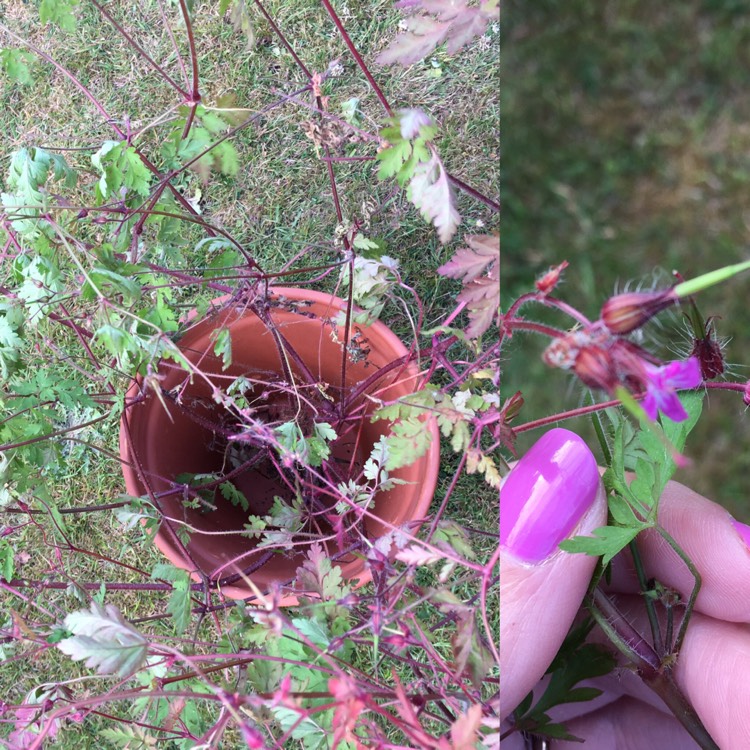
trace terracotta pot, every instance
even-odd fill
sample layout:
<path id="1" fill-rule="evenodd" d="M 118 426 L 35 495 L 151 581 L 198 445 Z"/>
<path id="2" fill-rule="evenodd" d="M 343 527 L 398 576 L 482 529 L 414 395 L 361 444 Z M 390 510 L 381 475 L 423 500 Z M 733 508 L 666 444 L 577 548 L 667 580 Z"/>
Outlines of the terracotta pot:
<path id="1" fill-rule="evenodd" d="M 238 375 L 277 382 L 284 379 L 280 355 L 272 333 L 256 314 L 237 305 L 213 313 L 188 329 L 178 342 L 181 352 L 209 378 L 190 377 L 172 361 L 159 364 L 162 389 L 180 393 L 181 407 L 169 399 L 158 399 L 152 389 L 142 389 L 140 380 L 129 389 L 120 434 L 120 449 L 127 492 L 135 497 L 148 494 L 133 464 L 137 458 L 165 517 L 184 521 L 199 530 L 191 534 L 188 549 L 195 564 L 187 558 L 164 526 L 155 538 L 157 546 L 175 566 L 191 571 L 195 581 L 202 580 L 195 568 L 214 581 L 230 578 L 268 555 L 255 549 L 257 541 L 232 532 L 241 532 L 249 514 L 262 516 L 270 510 L 274 496 L 289 497 L 290 492 L 277 475 L 263 476 L 261 471 L 250 469 L 232 480 L 250 502 L 249 512 L 217 498 L 217 509 L 208 513 L 186 507 L 171 482 L 181 473 L 209 473 L 221 471 L 227 443 L 206 425 L 217 424 L 226 413 L 212 401 L 212 383 L 226 385 Z M 271 290 L 269 314 L 281 334 L 317 379 L 328 385 L 326 396 L 340 392 L 343 347 L 336 336 L 343 328 L 332 323 L 346 304 L 338 297 L 309 290 L 279 287 Z M 434 420 L 425 420 L 425 429 L 432 432 L 431 448 L 426 456 L 392 475 L 409 482 L 377 495 L 372 513 L 378 518 L 363 518 L 365 534 L 371 540 L 383 535 L 391 527 L 425 517 L 435 490 L 439 465 L 439 434 Z M 369 327 L 354 326 L 355 353 L 349 356 L 346 373 L 347 390 L 368 378 L 379 368 L 407 355 L 407 349 L 387 327 L 378 321 Z M 347 437 L 333 443 L 333 454 L 345 465 L 361 466 L 370 454 L 371 446 L 390 429 L 387 421 L 370 422 L 369 415 L 376 407 L 368 398 L 360 398 L 357 404 L 364 415 Z M 290 584 L 305 556 L 305 547 L 297 547 L 298 553 L 276 553 L 248 576 L 262 592 L 273 582 Z M 416 368 L 399 365 L 368 388 L 370 394 L 384 400 L 393 399 L 415 391 Z M 366 583 L 372 578 L 361 556 L 350 555 L 337 560 L 344 578 Z M 224 372 L 222 359 L 214 355 L 213 331 L 228 326 L 232 343 L 232 365 Z M 240 578 L 220 587 L 223 595 L 240 599 L 254 596 L 249 586 Z M 299 367 L 289 361 L 296 382 L 303 382 Z M 297 600 L 290 587 L 282 603 L 294 604 Z M 336 555 L 336 542 L 327 542 L 329 557 Z M 202 404 L 187 415 L 185 403 Z M 128 441 L 125 419 L 131 433 Z"/>

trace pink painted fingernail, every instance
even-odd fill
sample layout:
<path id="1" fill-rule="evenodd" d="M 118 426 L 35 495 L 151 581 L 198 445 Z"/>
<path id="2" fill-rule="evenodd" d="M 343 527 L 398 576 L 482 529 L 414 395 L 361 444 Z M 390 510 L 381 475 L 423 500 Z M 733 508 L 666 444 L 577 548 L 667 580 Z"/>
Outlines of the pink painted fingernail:
<path id="1" fill-rule="evenodd" d="M 560 542 L 571 534 L 595 499 L 599 483 L 599 476 L 596 459 L 582 439 L 570 431 L 558 428 L 548 432 L 526 453 L 507 477 L 501 488 L 501 514 L 500 527 L 501 545 L 526 562 L 541 562 L 556 550 Z"/>
<path id="2" fill-rule="evenodd" d="M 750 549 L 750 526 L 741 522 L 732 519 L 732 524 L 735 529 L 747 547 Z"/>

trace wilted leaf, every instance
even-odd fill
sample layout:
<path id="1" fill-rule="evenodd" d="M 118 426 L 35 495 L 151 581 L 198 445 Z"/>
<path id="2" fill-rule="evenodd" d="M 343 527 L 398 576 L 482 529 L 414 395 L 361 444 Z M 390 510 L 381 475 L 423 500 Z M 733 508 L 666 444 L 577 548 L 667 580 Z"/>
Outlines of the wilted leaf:
<path id="1" fill-rule="evenodd" d="M 435 553 L 418 544 L 413 544 L 408 547 L 396 553 L 396 559 L 409 565 L 425 565 L 434 563 L 439 561 L 445 559 L 444 555 L 439 553 Z"/>
<path id="2" fill-rule="evenodd" d="M 246 4 L 245 0 L 234 0 L 230 14 L 230 19 L 235 30 L 245 36 L 246 42 L 246 49 L 251 50 L 255 45 L 255 35 L 250 12 Z"/>
<path id="3" fill-rule="evenodd" d="M 313 543 L 309 549 L 307 558 L 297 570 L 297 580 L 300 587 L 305 590 L 318 593 L 324 601 L 336 600 L 345 596 L 349 590 L 349 586 L 342 581 L 341 574 L 341 568 L 332 564 L 325 547 L 319 543 Z"/>
<path id="4" fill-rule="evenodd" d="M 474 38 L 484 33 L 490 20 L 499 17 L 499 6 L 497 0 L 484 0 L 477 6 L 469 6 L 468 0 L 409 0 L 409 2 L 396 3 L 398 7 L 409 8 L 415 11 L 404 21 L 405 29 L 375 61 L 381 65 L 399 64 L 410 65 L 431 54 L 438 45 L 445 41 L 448 54 L 454 55 Z"/>
<path id="5" fill-rule="evenodd" d="M 406 66 L 417 62 L 431 53 L 437 45 L 444 41 L 450 30 L 450 25 L 425 16 L 413 16 L 405 20 L 406 31 L 395 38 L 388 48 L 376 58 L 376 63 L 380 65 L 390 65 L 396 63 Z"/>
<path id="6" fill-rule="evenodd" d="M 461 218 L 455 206 L 455 199 L 443 165 L 437 154 L 433 152 L 433 157 L 429 162 L 418 164 L 410 181 L 407 196 L 421 212 L 424 218 L 436 227 L 440 241 L 445 245 L 452 238 L 460 222 Z"/>
<path id="7" fill-rule="evenodd" d="M 500 260 L 499 235 L 471 235 L 464 237 L 469 246 L 460 248 L 448 262 L 438 268 L 438 273 L 456 279 L 460 279 L 466 284 L 476 279 L 490 266 Z"/>
<path id="8" fill-rule="evenodd" d="M 92 602 L 90 610 L 73 612 L 65 617 L 64 626 L 75 635 L 56 644 L 61 651 L 77 661 L 86 659 L 86 667 L 95 668 L 99 674 L 116 674 L 121 678 L 125 678 L 137 670 L 144 662 L 147 654 L 148 642 L 146 638 L 125 620 L 117 608 L 112 605 L 101 606 L 98 602 Z"/>
<path id="9" fill-rule="evenodd" d="M 450 736 L 452 745 L 450 750 L 473 750 L 476 746 L 477 737 L 479 729 L 482 723 L 482 706 L 479 704 L 473 704 L 465 714 L 460 714 L 451 727 Z"/>

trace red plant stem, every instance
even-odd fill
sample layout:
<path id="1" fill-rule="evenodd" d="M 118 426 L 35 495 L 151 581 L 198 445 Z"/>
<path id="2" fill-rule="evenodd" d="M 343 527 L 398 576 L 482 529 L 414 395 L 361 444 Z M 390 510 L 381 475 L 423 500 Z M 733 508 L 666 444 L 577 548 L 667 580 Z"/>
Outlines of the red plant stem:
<path id="1" fill-rule="evenodd" d="M 101 369 L 101 365 L 90 347 L 88 342 L 84 336 L 82 331 L 78 326 L 74 326 L 73 329 L 77 337 L 87 356 L 97 370 Z M 75 319 L 66 308 L 64 304 L 60 303 L 59 306 L 67 318 L 67 319 L 71 321 Z M 109 389 L 111 393 L 114 393 L 114 387 L 110 384 Z"/>
<path id="2" fill-rule="evenodd" d="M 56 508 L 60 514 L 73 514 L 112 510 L 129 505 L 128 501 L 121 501 L 121 502 L 99 505 L 65 508 Z M 7 506 L 0 511 L 5 514 L 12 513 L 35 515 L 46 515 L 48 511 L 37 509 L 25 509 L 15 506 Z"/>
<path id="3" fill-rule="evenodd" d="M 69 427 L 60 429 L 56 431 L 15 443 L 11 443 L 0 445 L 0 453 L 5 451 L 48 440 L 70 432 L 79 430 L 97 423 L 107 418 L 110 415 L 106 414 L 83 423 Z"/>
<path id="4" fill-rule="evenodd" d="M 164 28 L 166 29 L 168 34 L 185 83 L 186 88 L 190 86 L 188 75 L 183 58 L 166 14 L 162 0 L 157 0 L 160 14 Z"/>
<path id="5" fill-rule="evenodd" d="M 18 588 L 14 586 L 15 581 L 6 581 L 2 578 L 0 578 L 0 589 L 2 589 L 17 597 L 23 601 L 41 611 L 53 620 L 55 620 L 55 615 L 50 611 L 20 592 L 16 590 Z M 63 588 L 67 588 L 69 584 L 65 583 Z"/>
<path id="6" fill-rule="evenodd" d="M 500 343 L 498 341 L 489 348 L 474 362 L 470 366 L 466 367 L 460 375 L 448 385 L 443 389 L 447 391 L 456 387 L 475 371 L 483 366 L 487 361 L 491 359 L 499 353 Z"/>
<path id="7" fill-rule="evenodd" d="M 385 96 L 352 41 L 339 17 L 333 8 L 329 0 L 321 0 L 323 5 L 340 33 L 343 40 L 349 49 L 355 60 L 370 84 L 370 85 L 386 111 L 389 117 L 393 117 L 393 112 Z"/>
<path id="8" fill-rule="evenodd" d="M 460 459 L 459 464 L 454 472 L 450 484 L 445 493 L 444 498 L 439 508 L 434 514 L 434 518 L 431 524 L 428 532 L 426 536 L 426 541 L 430 543 L 457 483 L 462 476 L 463 469 L 467 458 L 467 452 L 463 452 Z"/>
<path id="9" fill-rule="evenodd" d="M 372 156 L 361 156 L 333 157 L 325 156 L 321 157 L 321 161 L 328 163 L 351 162 L 374 161 L 376 157 Z"/>
<path id="10" fill-rule="evenodd" d="M 588 326 L 592 325 L 590 320 L 577 310 L 566 303 L 553 297 L 545 296 L 538 292 L 531 292 L 520 296 L 505 313 L 504 319 L 512 319 L 523 305 L 530 302 L 536 302 L 545 306 L 553 306 L 566 313 L 584 326 Z"/>
<path id="11" fill-rule="evenodd" d="M 544 300 L 567 314 L 574 319 L 581 323 L 582 325 L 587 326 L 592 324 L 590 320 L 576 309 L 567 303 L 554 297 L 546 296 Z"/>
<path id="12" fill-rule="evenodd" d="M 107 18 L 114 27 L 139 54 L 163 77 L 165 81 L 181 94 L 185 98 L 189 97 L 187 91 L 174 81 L 164 69 L 150 57 L 147 53 L 114 18 L 105 7 L 100 4 L 97 0 L 90 0 L 103 16 Z"/>
<path id="13" fill-rule="evenodd" d="M 479 609 L 489 647 L 498 665 L 500 661 L 499 649 L 495 642 L 493 634 L 493 630 L 489 623 L 487 602 L 488 590 L 492 581 L 496 581 L 497 577 L 494 571 L 499 562 L 500 548 L 498 545 L 488 563 L 484 567 L 480 589 L 480 605 Z"/>
<path id="14" fill-rule="evenodd" d="M 192 25 L 190 15 L 187 7 L 186 0 L 179 0 L 180 7 L 185 25 L 187 35 L 190 54 L 192 70 L 192 103 L 197 104 L 201 98 L 199 91 L 199 67 Z"/>
<path id="15" fill-rule="evenodd" d="M 434 346 L 412 352 L 395 360 L 379 369 L 365 380 L 359 383 L 353 391 L 346 397 L 347 408 L 343 411 L 348 412 L 349 404 L 352 404 L 365 393 L 368 392 L 377 381 L 396 368 L 406 366 L 410 361 L 416 357 L 434 355 L 437 350 L 443 352 L 457 341 L 456 336 L 452 336 L 447 339 L 439 343 L 437 347 Z"/>
<path id="16" fill-rule="evenodd" d="M 739 392 L 744 392 L 747 387 L 747 383 L 738 383 L 716 382 L 703 382 L 703 387 L 707 389 L 716 390 L 725 390 Z"/>
<path id="17" fill-rule="evenodd" d="M 298 56 L 289 42 L 274 20 L 266 10 L 260 0 L 254 0 L 256 7 L 258 8 L 282 43 L 293 58 L 295 62 L 307 78 L 311 80 L 312 76 L 310 72 Z"/>
<path id="18" fill-rule="evenodd" d="M 500 204 L 486 196 L 474 188 L 465 183 L 454 175 L 450 174 L 447 174 L 448 180 L 457 187 L 475 199 L 483 203 L 496 213 L 500 211 Z"/>
<path id="19" fill-rule="evenodd" d="M 5 582 L 0 581 L 0 587 L 23 588 L 28 588 L 44 590 L 66 590 L 71 583 L 64 581 L 55 581 L 20 579 L 12 579 L 11 581 Z M 174 589 L 173 585 L 169 583 L 113 583 L 105 582 L 104 584 L 107 590 L 116 591 L 164 591 L 168 592 Z M 97 591 L 102 587 L 102 581 L 77 583 L 75 584 L 86 590 Z M 201 583 L 191 583 L 190 588 L 194 591 L 202 591 L 205 586 Z"/>
<path id="20" fill-rule="evenodd" d="M 523 330 L 542 334 L 554 338 L 559 338 L 565 336 L 565 332 L 561 330 L 539 323 L 519 318 L 508 319 L 506 316 L 503 320 L 503 325 L 507 331 L 519 330 Z"/>
<path id="21" fill-rule="evenodd" d="M 557 422 L 591 413 L 615 406 L 621 405 L 620 399 L 613 399 L 608 401 L 597 404 L 581 407 L 565 412 L 531 421 L 513 428 L 515 433 L 520 433 L 548 425 Z M 646 393 L 633 394 L 633 398 L 639 400 L 645 397 Z"/>

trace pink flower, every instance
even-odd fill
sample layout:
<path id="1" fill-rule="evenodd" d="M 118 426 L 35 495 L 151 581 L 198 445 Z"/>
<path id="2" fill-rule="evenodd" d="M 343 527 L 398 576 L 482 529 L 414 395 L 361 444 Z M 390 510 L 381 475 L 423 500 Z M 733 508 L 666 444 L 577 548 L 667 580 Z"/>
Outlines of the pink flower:
<path id="1" fill-rule="evenodd" d="M 700 364 L 697 358 L 691 357 L 684 361 L 672 361 L 661 367 L 657 367 L 648 363 L 643 363 L 646 375 L 646 384 L 647 394 L 642 403 L 643 407 L 650 419 L 655 420 L 659 411 L 673 421 L 677 422 L 684 421 L 688 416 L 675 391 L 681 389 L 697 387 L 702 381 Z"/>

